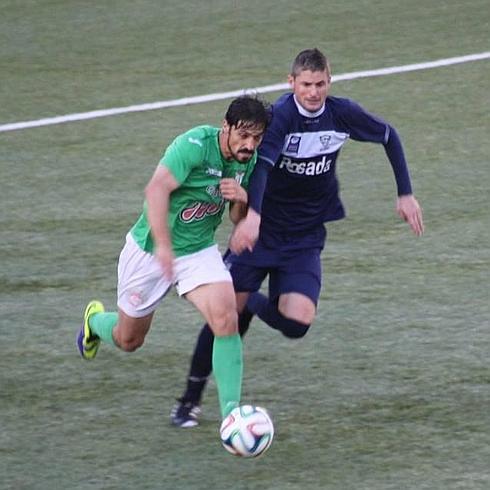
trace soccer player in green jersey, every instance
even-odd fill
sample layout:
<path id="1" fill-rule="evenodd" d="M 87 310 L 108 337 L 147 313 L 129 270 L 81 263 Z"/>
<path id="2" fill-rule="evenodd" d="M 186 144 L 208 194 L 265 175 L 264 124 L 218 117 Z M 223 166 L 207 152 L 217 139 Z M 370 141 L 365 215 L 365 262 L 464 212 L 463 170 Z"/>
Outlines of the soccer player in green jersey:
<path id="1" fill-rule="evenodd" d="M 210 326 L 215 336 L 213 351 L 213 370 L 217 386 L 222 417 L 226 415 L 240 403 L 243 364 L 241 339 L 238 333 L 235 295 L 230 274 L 224 264 L 215 240 L 215 230 L 221 221 L 226 202 L 230 202 L 230 218 L 235 223 L 246 214 L 248 180 L 256 161 L 256 151 L 270 118 L 267 106 L 256 97 L 242 96 L 233 100 L 228 109 L 221 127 L 201 126 L 194 128 L 179 136 L 170 144 L 145 189 L 145 202 L 143 212 L 128 234 L 118 262 L 117 312 L 106 312 L 100 302 L 92 301 L 86 306 L 83 324 L 77 339 L 78 348 L 83 358 L 93 360 L 101 342 L 114 345 L 127 352 L 134 351 L 142 345 L 150 327 L 155 310 L 170 288 L 174 284 L 179 295 L 184 297 L 198 309 Z"/>

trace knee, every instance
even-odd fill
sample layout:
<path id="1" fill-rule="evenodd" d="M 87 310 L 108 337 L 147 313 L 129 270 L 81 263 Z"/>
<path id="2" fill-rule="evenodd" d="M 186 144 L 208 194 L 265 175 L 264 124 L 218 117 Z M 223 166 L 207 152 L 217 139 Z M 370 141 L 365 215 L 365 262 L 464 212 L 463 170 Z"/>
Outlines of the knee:
<path id="1" fill-rule="evenodd" d="M 134 352 L 144 344 L 144 337 L 136 336 L 127 336 L 129 337 L 124 337 L 116 339 L 115 340 L 117 344 L 120 349 L 126 352 Z"/>
<path id="2" fill-rule="evenodd" d="M 209 324 L 215 336 L 224 336 L 233 335 L 238 333 L 238 316 L 235 310 L 230 309 L 232 310 L 220 312 L 214 315 Z"/>

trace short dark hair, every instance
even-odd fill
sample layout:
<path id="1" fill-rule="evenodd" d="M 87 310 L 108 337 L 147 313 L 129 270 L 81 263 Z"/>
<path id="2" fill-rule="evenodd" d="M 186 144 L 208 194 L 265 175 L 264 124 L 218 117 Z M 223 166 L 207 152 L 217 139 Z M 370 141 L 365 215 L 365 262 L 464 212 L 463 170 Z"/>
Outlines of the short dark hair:
<path id="1" fill-rule="evenodd" d="M 293 61 L 291 69 L 291 75 L 294 77 L 298 76 L 302 71 L 309 70 L 313 72 L 322 71 L 327 71 L 327 73 L 330 77 L 330 68 L 328 59 L 321 51 L 316 48 L 301 51 Z"/>
<path id="2" fill-rule="evenodd" d="M 269 104 L 259 98 L 255 95 L 246 94 L 234 99 L 229 106 L 225 116 L 225 119 L 229 126 L 250 128 L 255 126 L 263 128 L 265 130 L 271 119 L 271 113 Z"/>

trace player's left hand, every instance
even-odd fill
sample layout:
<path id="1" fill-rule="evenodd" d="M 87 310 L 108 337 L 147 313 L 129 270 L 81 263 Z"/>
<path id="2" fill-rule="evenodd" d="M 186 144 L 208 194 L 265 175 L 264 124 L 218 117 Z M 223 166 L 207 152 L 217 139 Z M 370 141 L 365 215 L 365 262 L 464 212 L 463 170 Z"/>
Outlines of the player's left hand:
<path id="1" fill-rule="evenodd" d="M 398 197 L 396 205 L 396 210 L 399 216 L 409 224 L 412 230 L 417 236 L 421 236 L 424 231 L 424 226 L 423 222 L 422 209 L 414 196 L 410 194 L 411 195 L 403 195 Z"/>
<path id="2" fill-rule="evenodd" d="M 243 187 L 233 178 L 225 178 L 220 181 L 220 191 L 223 198 L 229 201 L 234 202 L 240 202 L 247 203 L 248 198 L 247 193 Z"/>

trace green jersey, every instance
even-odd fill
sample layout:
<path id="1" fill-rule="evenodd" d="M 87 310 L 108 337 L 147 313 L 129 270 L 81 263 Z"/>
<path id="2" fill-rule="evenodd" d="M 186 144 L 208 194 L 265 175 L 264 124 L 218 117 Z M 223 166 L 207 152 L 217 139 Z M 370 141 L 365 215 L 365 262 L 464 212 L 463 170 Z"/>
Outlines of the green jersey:
<path id="1" fill-rule="evenodd" d="M 160 163 L 168 169 L 179 184 L 178 188 L 170 194 L 168 224 L 174 253 L 177 257 L 197 252 L 216 243 L 215 238 L 215 230 L 221 222 L 225 206 L 225 202 L 218 187 L 222 178 L 235 178 L 245 189 L 256 161 L 256 152 L 247 163 L 241 163 L 235 160 L 227 161 L 221 154 L 218 138 L 219 128 L 208 126 L 198 126 L 177 137 L 165 151 Z M 138 245 L 146 252 L 153 253 L 154 245 L 147 216 L 147 203 L 145 202 L 143 212 L 131 230 L 132 235 Z"/>

